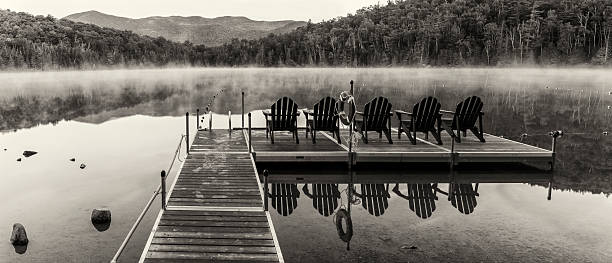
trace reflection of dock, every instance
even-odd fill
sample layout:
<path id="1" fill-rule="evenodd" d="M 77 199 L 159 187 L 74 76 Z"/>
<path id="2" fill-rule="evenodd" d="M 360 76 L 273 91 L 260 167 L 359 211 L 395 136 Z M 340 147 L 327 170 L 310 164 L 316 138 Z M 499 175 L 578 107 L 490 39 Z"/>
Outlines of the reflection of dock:
<path id="1" fill-rule="evenodd" d="M 232 261 L 247 262 L 266 261 L 279 262 L 283 261 L 269 213 L 263 209 L 262 195 L 253 162 L 249 156 L 243 133 L 239 131 L 228 133 L 225 129 L 211 132 L 198 132 L 192 146 L 191 151 L 169 192 L 167 209 L 160 212 L 141 257 L 141 262 L 182 262 L 190 260 L 196 262 L 225 262 Z"/>
<path id="2" fill-rule="evenodd" d="M 412 145 L 405 135 L 399 140 L 394 130 L 393 144 L 389 144 L 385 138 L 380 139 L 375 136 L 371 136 L 367 145 L 360 140 L 351 148 L 355 155 L 355 163 L 417 163 L 430 162 L 449 163 L 454 155 L 454 163 L 475 163 L 494 162 L 498 163 L 535 162 L 550 162 L 553 155 L 552 151 L 491 135 L 485 134 L 486 143 L 482 143 L 472 135 L 462 138 L 462 143 L 455 143 L 453 148 L 453 144 L 449 135 L 445 133 L 442 134 L 443 145 L 436 145 L 431 139 L 418 138 L 417 145 Z M 342 144 L 338 144 L 329 134 L 320 131 L 315 145 L 309 140 L 303 140 L 296 145 L 290 133 L 278 132 L 275 136 L 276 143 L 272 145 L 266 137 L 264 130 L 252 130 L 252 147 L 257 162 L 346 162 L 348 158 L 348 130 L 341 131 Z M 298 135 L 303 136 L 305 132 L 301 131 Z"/>

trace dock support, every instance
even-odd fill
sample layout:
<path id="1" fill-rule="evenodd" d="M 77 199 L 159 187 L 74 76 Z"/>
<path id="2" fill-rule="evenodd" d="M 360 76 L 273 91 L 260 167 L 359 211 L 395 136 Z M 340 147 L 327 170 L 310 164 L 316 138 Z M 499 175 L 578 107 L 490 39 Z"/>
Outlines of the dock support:
<path id="1" fill-rule="evenodd" d="M 167 171 L 163 170 L 161 172 L 161 197 L 162 209 L 165 210 L 166 210 L 166 172 Z"/>
<path id="2" fill-rule="evenodd" d="M 264 181 L 264 191 L 263 189 L 264 195 L 264 211 L 268 211 L 268 197 L 267 199 L 268 191 L 268 179 L 269 173 L 267 169 L 263 171 Z"/>
<path id="3" fill-rule="evenodd" d="M 245 126 L 244 125 L 244 92 L 242 92 L 241 95 L 241 114 L 242 112 L 241 117 L 241 127 L 243 130 Z"/>
<path id="4" fill-rule="evenodd" d="M 558 137 L 562 137 L 563 136 L 563 132 L 562 130 L 558 130 L 556 131 L 552 131 L 548 134 L 552 137 L 552 158 L 550 164 L 550 170 L 551 172 L 555 169 L 554 168 L 556 156 L 556 142 Z"/>
<path id="5" fill-rule="evenodd" d="M 549 180 L 548 189 L 548 193 L 547 200 L 551 200 L 552 190 L 552 177 L 550 182 Z"/>
<path id="6" fill-rule="evenodd" d="M 449 159 L 449 178 L 448 195 L 448 199 L 450 202 L 453 192 L 453 184 L 455 172 L 456 154 L 454 147 L 455 149 L 455 137 L 451 135 L 451 149 Z"/>
<path id="7" fill-rule="evenodd" d="M 189 122 L 189 112 L 186 112 L 186 151 L 188 155 L 189 153 Z"/>
<path id="8" fill-rule="evenodd" d="M 252 138 L 251 123 L 251 114 L 249 111 L 248 116 L 248 151 L 250 155 L 252 152 L 251 142 Z"/>
<path id="9" fill-rule="evenodd" d="M 200 113 L 199 115 L 200 110 L 199 107 L 196 111 L 196 130 L 199 130 L 200 126 L 199 121 L 200 123 Z"/>
<path id="10" fill-rule="evenodd" d="M 209 131 L 212 131 L 212 120 L 213 114 L 212 116 L 212 111 L 209 111 Z"/>
<path id="11" fill-rule="evenodd" d="M 233 131 L 232 130 L 231 117 L 232 116 L 231 111 L 228 111 L 228 122 L 229 132 Z"/>
<path id="12" fill-rule="evenodd" d="M 354 96 L 354 90 L 353 86 L 354 82 L 352 79 L 350 82 L 350 92 L 351 96 L 355 97 Z"/>

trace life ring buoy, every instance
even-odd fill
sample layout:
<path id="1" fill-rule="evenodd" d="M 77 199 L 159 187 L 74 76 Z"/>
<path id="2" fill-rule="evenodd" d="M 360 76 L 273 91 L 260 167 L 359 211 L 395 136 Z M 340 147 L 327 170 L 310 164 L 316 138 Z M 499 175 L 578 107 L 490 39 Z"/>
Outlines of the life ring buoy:
<path id="1" fill-rule="evenodd" d="M 350 125 L 352 121 L 355 114 L 356 109 L 354 100 L 353 96 L 349 94 L 346 92 L 342 92 L 340 95 L 340 100 L 337 101 L 337 105 L 336 105 L 338 113 L 338 115 L 341 121 L 344 125 Z"/>
<path id="2" fill-rule="evenodd" d="M 353 235 L 353 229 L 352 222 L 351 218 L 349 214 L 344 208 L 338 210 L 336 214 L 335 221 L 338 234 L 341 240 L 345 242 L 349 242 L 351 239 Z M 346 220 L 346 230 L 343 228 L 342 221 L 343 219 Z"/>

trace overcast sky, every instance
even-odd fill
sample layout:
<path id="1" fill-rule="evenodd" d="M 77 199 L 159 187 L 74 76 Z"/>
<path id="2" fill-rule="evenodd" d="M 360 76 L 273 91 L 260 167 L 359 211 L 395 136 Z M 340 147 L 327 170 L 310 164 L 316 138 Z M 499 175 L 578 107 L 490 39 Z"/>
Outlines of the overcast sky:
<path id="1" fill-rule="evenodd" d="M 379 3 L 384 4 L 388 1 L 370 0 L 214 0 L 170 0 L 166 1 L 152 0 L 0 0 L 0 8 L 26 12 L 36 15 L 45 15 L 49 14 L 57 18 L 61 18 L 70 14 L 92 10 L 114 15 L 133 18 L 141 18 L 151 16 L 169 16 L 173 15 L 184 16 L 200 16 L 207 17 L 230 16 L 244 16 L 257 20 L 301 20 L 306 21 L 311 18 L 313 22 L 318 22 L 324 19 L 329 19 L 339 16 L 344 16 L 348 13 L 354 13 L 359 8 Z"/>

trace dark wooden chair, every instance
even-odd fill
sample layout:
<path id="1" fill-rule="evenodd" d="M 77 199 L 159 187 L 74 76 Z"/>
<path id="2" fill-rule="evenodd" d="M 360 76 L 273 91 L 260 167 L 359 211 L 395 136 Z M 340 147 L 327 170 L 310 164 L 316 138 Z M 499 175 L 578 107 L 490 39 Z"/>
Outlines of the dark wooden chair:
<path id="1" fill-rule="evenodd" d="M 415 104 L 411 113 L 399 110 L 395 111 L 400 123 L 398 131 L 398 138 L 401 138 L 401 133 L 404 131 L 414 146 L 417 141 L 416 133 L 419 132 L 425 133 L 425 138 L 428 139 L 428 134 L 431 133 L 434 137 L 439 145 L 443 145 L 440 135 L 441 116 L 440 111 L 441 105 L 436 98 L 430 96 L 422 99 L 419 103 Z"/>
<path id="2" fill-rule="evenodd" d="M 266 119 L 266 139 L 270 134 L 271 142 L 274 145 L 274 131 L 287 131 L 292 132 L 296 143 L 299 144 L 297 121 L 299 114 L 298 109 L 297 111 L 298 106 L 293 100 L 287 97 L 282 97 L 277 102 L 272 105 L 270 111 L 263 111 Z"/>
<path id="3" fill-rule="evenodd" d="M 267 198 L 270 198 L 271 204 L 280 215 L 285 216 L 291 215 L 296 208 L 298 204 L 297 200 L 300 196 L 300 194 L 296 184 L 271 184 L 270 193 L 267 193 Z"/>
<path id="4" fill-rule="evenodd" d="M 378 97 L 365 104 L 363 113 L 358 111 L 357 110 L 354 122 L 354 129 L 362 135 L 364 143 L 368 144 L 368 131 L 375 131 L 379 133 L 379 138 L 382 138 L 382 133 L 387 137 L 389 144 L 393 143 L 391 136 L 391 125 L 390 118 L 392 115 L 391 111 L 392 105 L 386 97 Z"/>
<path id="5" fill-rule="evenodd" d="M 308 197 L 312 199 L 312 204 L 315 209 L 322 215 L 326 217 L 332 215 L 339 205 L 340 195 L 337 184 L 312 184 L 311 188 L 312 190 L 312 194 L 309 190 L 307 184 L 305 184 L 302 189 L 303 193 Z"/>
<path id="6" fill-rule="evenodd" d="M 480 195 L 477 192 L 477 188 L 478 184 L 476 184 L 476 189 L 475 191 L 471 184 L 454 184 L 452 188 L 453 192 L 450 199 L 452 206 L 462 213 L 467 215 L 472 213 L 477 205 L 476 197 Z"/>
<path id="7" fill-rule="evenodd" d="M 327 97 L 322 99 L 317 103 L 313 106 L 313 110 L 303 110 L 304 114 L 306 118 L 306 138 L 308 138 L 308 133 L 311 133 L 312 140 L 313 144 L 316 143 L 316 135 L 317 131 L 326 131 L 331 132 L 333 136 L 337 138 L 338 143 L 341 143 L 340 135 L 339 118 L 336 106 L 336 99 L 329 97 Z M 309 118 L 310 115 L 313 118 Z"/>
<path id="8" fill-rule="evenodd" d="M 435 202 L 438 198 L 437 199 L 436 193 L 432 184 L 426 183 L 428 184 L 407 184 L 407 188 L 408 190 L 407 194 L 403 194 L 399 189 L 399 185 L 398 184 L 393 188 L 393 192 L 404 199 L 408 200 L 409 204 L 409 208 L 418 216 L 423 219 L 431 217 L 436 208 Z"/>
<path id="9" fill-rule="evenodd" d="M 457 142 L 461 143 L 461 133 L 462 131 L 465 138 L 468 128 L 481 142 L 485 143 L 483 128 L 482 118 L 484 114 L 482 111 L 483 103 L 479 97 L 475 96 L 472 96 L 467 98 L 463 101 L 457 104 L 455 112 L 442 110 L 442 114 L 452 114 L 453 118 L 442 118 L 443 127 L 442 128 L 448 132 Z M 476 122 L 478 120 L 478 127 L 476 127 Z M 453 130 L 457 131 L 456 136 Z"/>
<path id="10" fill-rule="evenodd" d="M 361 198 L 361 203 L 363 208 L 367 210 L 371 215 L 378 216 L 382 215 L 388 207 L 388 200 L 390 196 L 388 192 L 388 185 L 380 184 L 361 184 L 361 193 L 355 192 L 355 196 Z"/>

